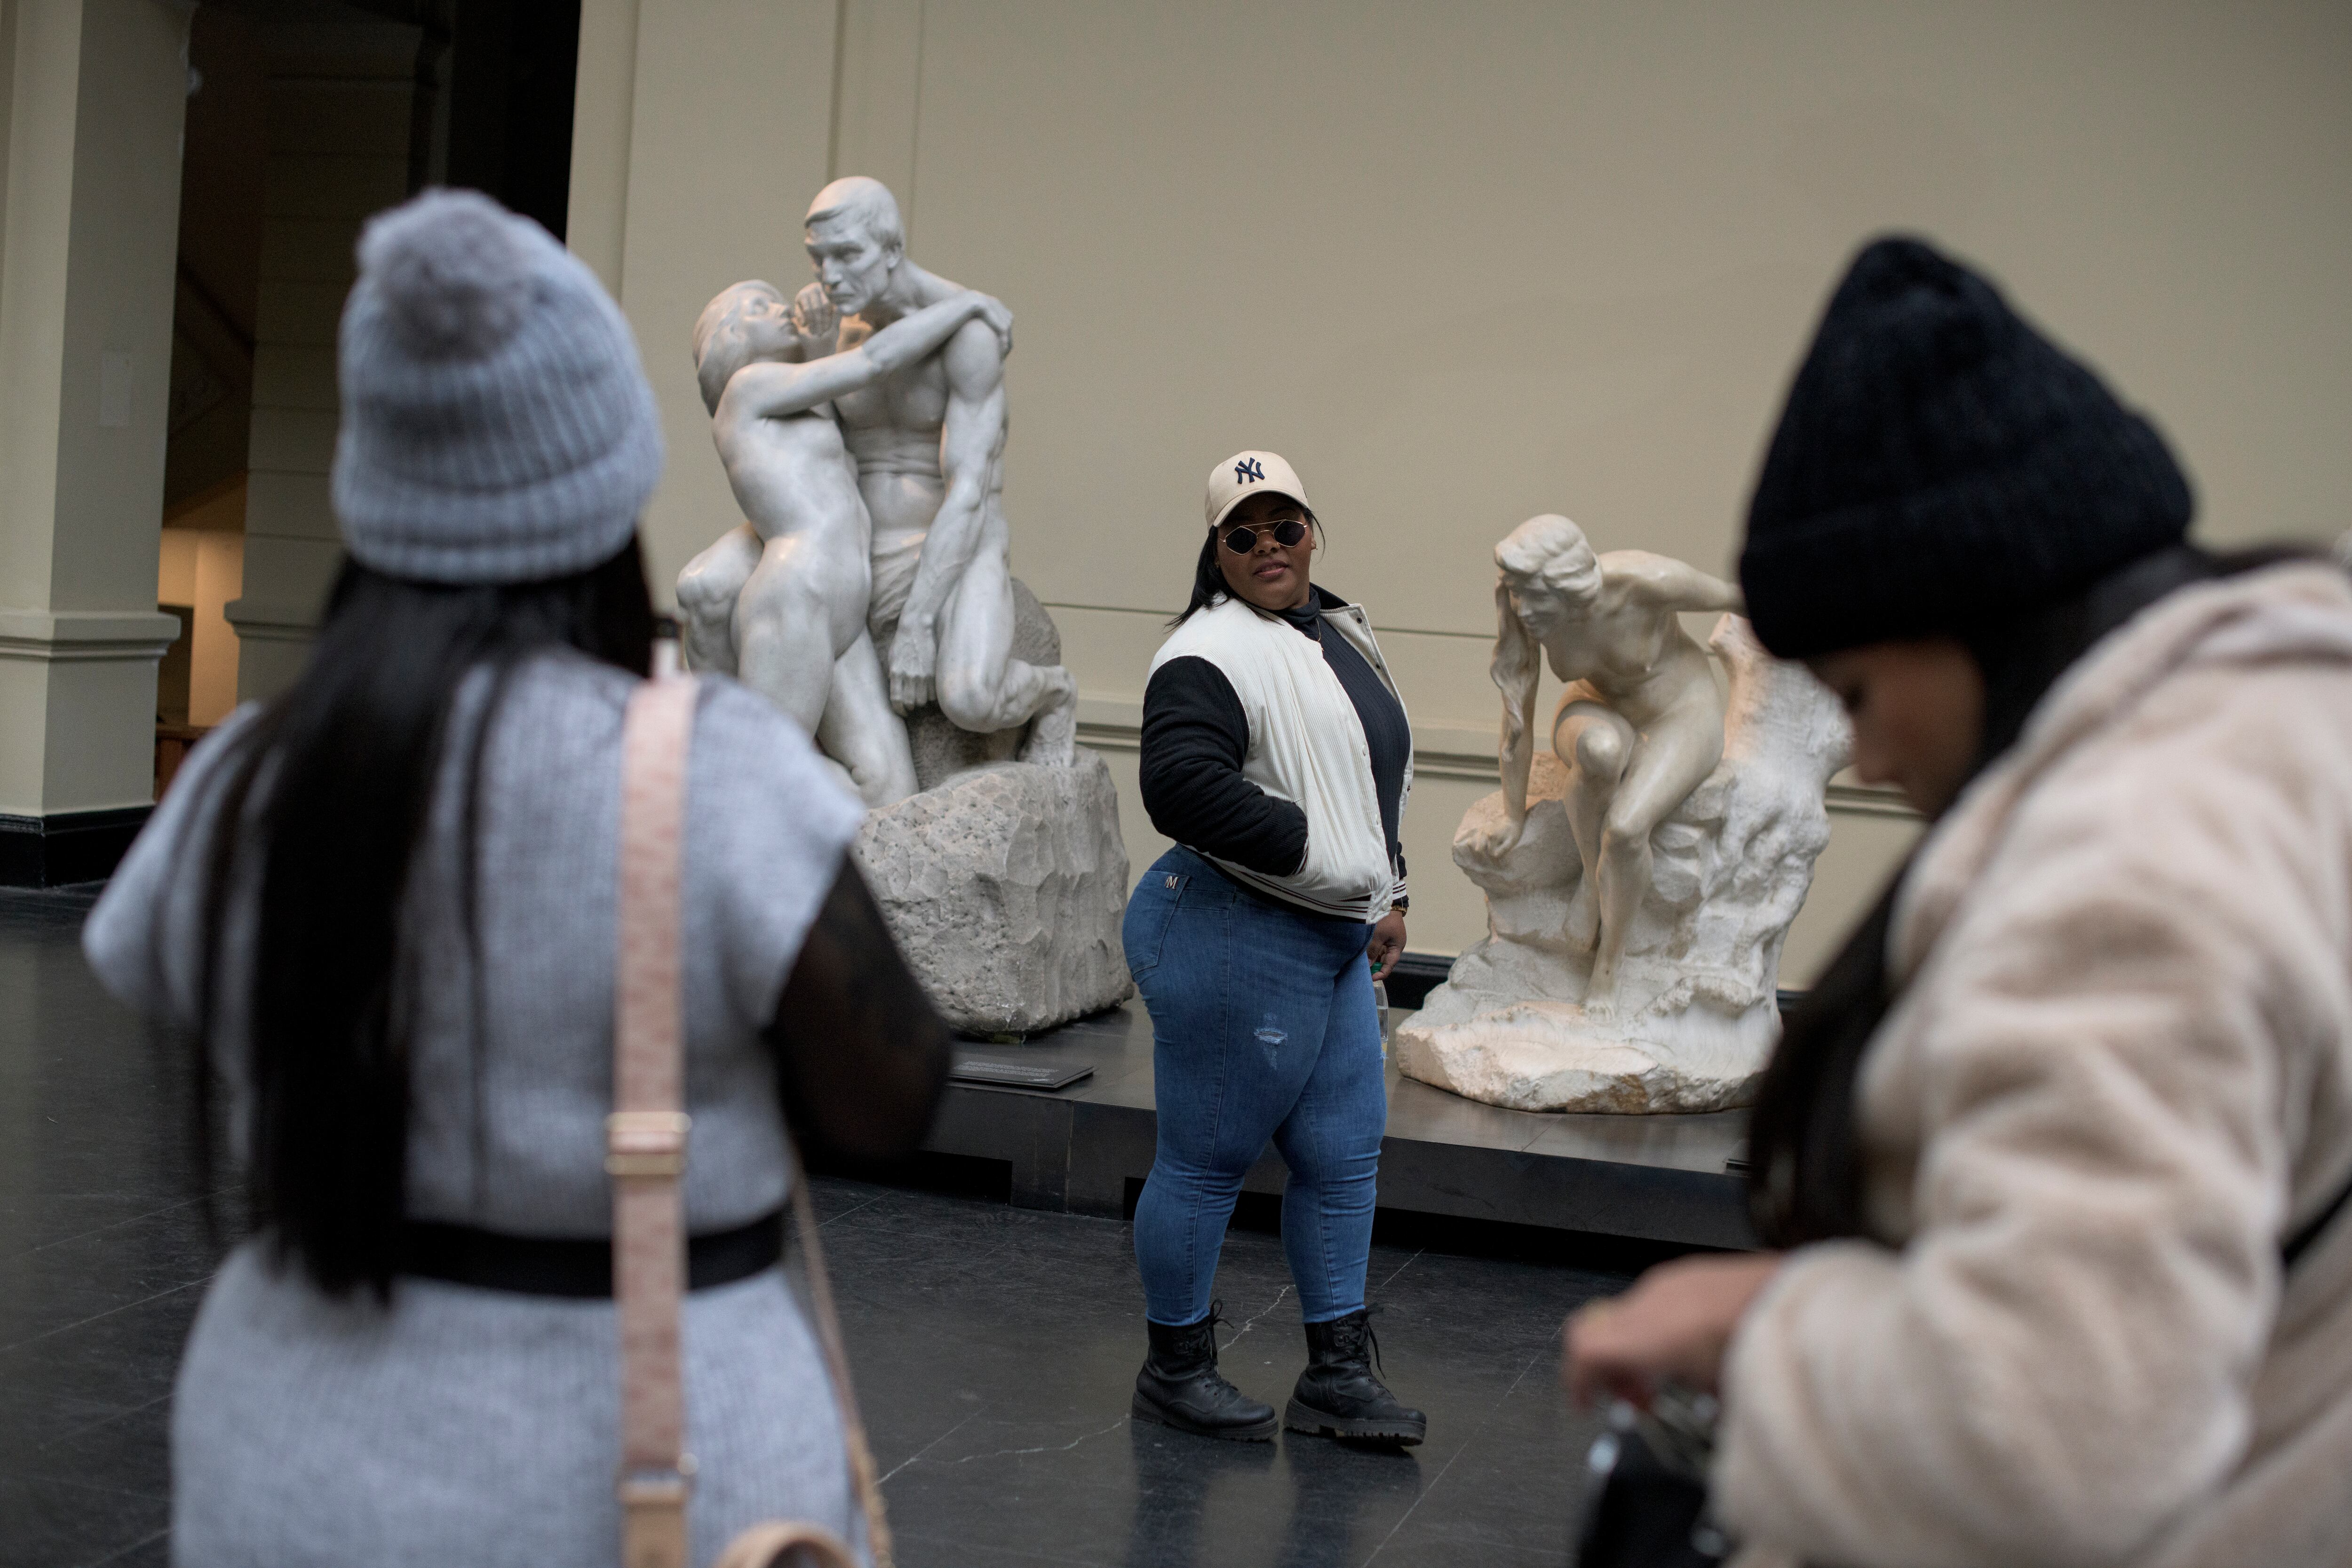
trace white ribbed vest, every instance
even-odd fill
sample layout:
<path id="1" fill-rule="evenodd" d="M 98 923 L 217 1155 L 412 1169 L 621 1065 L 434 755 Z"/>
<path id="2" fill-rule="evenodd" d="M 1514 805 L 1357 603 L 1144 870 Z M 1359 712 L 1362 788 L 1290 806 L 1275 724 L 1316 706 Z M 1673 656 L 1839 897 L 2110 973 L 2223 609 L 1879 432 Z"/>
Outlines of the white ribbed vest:
<path id="1" fill-rule="evenodd" d="M 1306 864 L 1295 876 L 1272 877 L 1210 857 L 1231 878 L 1324 913 L 1375 921 L 1387 911 L 1394 882 L 1367 742 L 1352 701 L 1318 645 L 1287 624 L 1228 596 L 1194 615 L 1162 645 L 1150 667 L 1153 673 L 1174 658 L 1199 657 L 1215 666 L 1231 683 L 1244 710 L 1249 736 L 1242 773 L 1269 795 L 1301 806 L 1307 826 Z"/>

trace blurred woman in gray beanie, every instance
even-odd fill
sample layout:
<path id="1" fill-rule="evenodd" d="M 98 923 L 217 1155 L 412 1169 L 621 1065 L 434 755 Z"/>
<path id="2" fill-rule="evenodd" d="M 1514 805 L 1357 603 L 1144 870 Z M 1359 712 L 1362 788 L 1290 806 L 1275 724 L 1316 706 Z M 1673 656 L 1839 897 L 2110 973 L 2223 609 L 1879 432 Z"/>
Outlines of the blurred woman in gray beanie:
<path id="1" fill-rule="evenodd" d="M 618 1558 L 618 1371 L 604 1121 L 611 1106 L 619 752 L 624 708 L 650 663 L 654 625 L 635 526 L 662 464 L 655 409 L 626 322 L 590 273 L 535 226 L 470 193 L 428 193 L 369 225 L 339 339 L 342 418 L 331 488 L 349 556 L 301 679 L 274 702 L 244 707 L 196 752 L 89 920 L 85 951 L 117 996 L 202 1050 L 252 1203 L 253 1233 L 221 1268 L 191 1336 L 174 1394 L 173 1554 L 182 1564 L 610 1563 Z M 808 1519 L 854 1542 L 864 1533 L 821 1355 L 778 1267 L 793 1130 L 859 1155 L 897 1153 L 919 1140 L 947 1068 L 947 1034 L 902 963 L 845 851 L 862 815 L 791 722 L 738 686 L 704 680 L 690 747 L 683 865 L 689 1284 L 682 1331 L 698 1562 L 759 1519 Z"/>
<path id="2" fill-rule="evenodd" d="M 1669 1263 L 1570 1323 L 1568 1373 L 1576 1390 L 1645 1402 L 1670 1382 L 1721 1394 L 1711 1481 L 1715 1518 L 1745 1543 L 1739 1568 L 1811 1563 L 1910 1568 L 2307 1568 L 2352 1561 L 2352 582 L 2307 551 L 2218 556 L 2186 543 L 2190 489 L 2157 430 L 2011 310 L 1988 280 L 1916 239 L 1866 247 L 1835 292 L 1790 395 L 1752 500 L 1740 573 L 1757 633 L 1776 654 L 1805 659 L 1851 712 L 1859 773 L 1895 786 L 1934 826 L 1785 1028 L 1750 1123 L 1751 1206 L 1771 1252 Z"/>

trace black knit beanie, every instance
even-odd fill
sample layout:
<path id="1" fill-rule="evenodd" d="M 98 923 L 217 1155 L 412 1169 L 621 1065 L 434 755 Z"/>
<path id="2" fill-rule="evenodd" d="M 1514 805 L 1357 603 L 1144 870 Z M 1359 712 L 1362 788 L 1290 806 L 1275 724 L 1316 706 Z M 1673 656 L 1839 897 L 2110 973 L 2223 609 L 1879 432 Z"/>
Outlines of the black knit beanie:
<path id="1" fill-rule="evenodd" d="M 2022 321 L 1989 281 L 1915 238 L 1881 238 L 1862 250 L 1834 293 L 1792 385 L 1751 500 L 1739 574 L 1757 636 L 1776 656 L 1795 658 L 1883 641 L 1943 635 L 2013 617 L 2079 590 L 2112 570 L 2183 539 L 2194 508 L 2187 481 L 2155 428 L 2118 403 L 2095 374 Z"/>

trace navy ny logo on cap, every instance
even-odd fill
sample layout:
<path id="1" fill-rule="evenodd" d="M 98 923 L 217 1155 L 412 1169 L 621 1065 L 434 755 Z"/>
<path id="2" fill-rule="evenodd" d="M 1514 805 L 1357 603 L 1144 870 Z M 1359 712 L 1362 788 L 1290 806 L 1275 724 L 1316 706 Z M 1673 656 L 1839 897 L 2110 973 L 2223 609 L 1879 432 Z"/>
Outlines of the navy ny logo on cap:
<path id="1" fill-rule="evenodd" d="M 1296 472 L 1281 455 L 1260 448 L 1246 448 L 1230 454 L 1208 468 L 1204 510 L 1205 520 L 1213 529 L 1221 526 L 1226 517 L 1249 496 L 1273 493 L 1294 500 L 1302 508 L 1312 508 Z"/>

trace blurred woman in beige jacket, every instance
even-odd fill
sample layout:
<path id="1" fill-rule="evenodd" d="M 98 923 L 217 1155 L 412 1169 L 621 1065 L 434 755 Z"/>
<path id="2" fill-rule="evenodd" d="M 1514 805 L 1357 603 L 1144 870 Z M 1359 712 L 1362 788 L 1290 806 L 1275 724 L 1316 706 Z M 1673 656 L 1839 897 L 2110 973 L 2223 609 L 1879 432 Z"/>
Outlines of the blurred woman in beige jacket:
<path id="1" fill-rule="evenodd" d="M 1756 1111 L 1750 1155 L 1759 1228 L 1781 1252 L 1668 1264 L 1569 1327 L 1571 1386 L 1641 1400 L 1668 1379 L 1721 1392 L 1713 1504 L 1751 1565 L 2297 1567 L 2352 1562 L 2352 582 L 2316 559 L 2219 559 L 2184 544 L 2189 492 L 2156 432 L 2012 312 L 1986 281 L 1916 241 L 1880 241 L 1856 259 L 1796 381 L 1753 500 L 1741 574 L 1759 637 L 1778 654 L 1806 659 L 1853 713 L 1858 768 L 1901 788 L 1936 826 L 1789 1026 Z"/>

